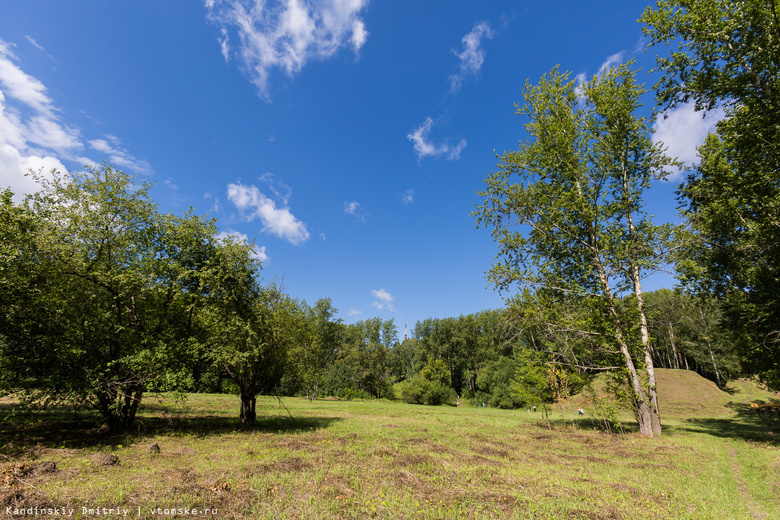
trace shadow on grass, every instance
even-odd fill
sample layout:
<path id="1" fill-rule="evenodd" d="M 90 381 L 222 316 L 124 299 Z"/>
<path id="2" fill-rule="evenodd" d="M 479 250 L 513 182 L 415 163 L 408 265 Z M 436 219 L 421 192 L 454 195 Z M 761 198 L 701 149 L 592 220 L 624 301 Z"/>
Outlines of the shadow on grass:
<path id="1" fill-rule="evenodd" d="M 754 442 L 762 442 L 776 445 L 780 445 L 780 422 L 768 420 L 761 418 L 756 411 L 743 403 L 731 402 L 725 406 L 735 411 L 735 415 L 730 418 L 689 418 L 681 425 L 676 430 L 707 434 L 719 437 L 737 439 Z"/>
<path id="2" fill-rule="evenodd" d="M 255 422 L 242 424 L 237 417 L 220 416 L 203 414 L 186 415 L 182 414 L 146 415 L 137 418 L 130 431 L 122 433 L 107 433 L 100 431 L 101 417 L 94 411 L 75 411 L 71 408 L 60 407 L 36 411 L 22 411 L 0 404 L 0 462 L 27 456 L 35 456 L 44 448 L 72 449 L 91 448 L 105 448 L 112 449 L 118 445 L 125 445 L 143 438 L 159 435 L 171 435 L 192 436 L 199 438 L 236 433 L 260 432 L 264 433 L 287 434 L 323 429 L 342 419 L 334 417 L 309 417 L 282 415 L 264 415 L 260 412 Z"/>

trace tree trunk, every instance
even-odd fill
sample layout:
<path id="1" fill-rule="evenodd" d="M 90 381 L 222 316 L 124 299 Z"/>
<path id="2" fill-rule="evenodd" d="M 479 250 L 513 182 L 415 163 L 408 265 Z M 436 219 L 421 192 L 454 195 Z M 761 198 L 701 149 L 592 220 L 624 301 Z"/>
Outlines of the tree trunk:
<path id="1" fill-rule="evenodd" d="M 243 393 L 240 395 L 241 402 L 240 419 L 242 423 L 251 423 L 255 421 L 256 417 L 255 407 L 256 405 L 256 395 Z"/>
<path id="2" fill-rule="evenodd" d="M 615 300 L 608 282 L 608 278 L 603 266 L 598 248 L 593 235 L 591 233 L 591 242 L 594 252 L 593 258 L 600 281 L 604 298 L 608 306 L 609 313 L 615 328 L 615 337 L 617 341 L 627 369 L 630 384 L 632 389 L 635 412 L 641 434 L 650 437 L 654 435 L 649 408 L 643 391 L 641 382 L 623 333 L 622 325 L 615 306 Z"/>
<path id="3" fill-rule="evenodd" d="M 646 315 L 638 267 L 632 266 L 632 280 L 634 285 L 640 319 L 640 329 L 648 380 L 649 409 L 653 435 L 661 435 L 662 431 L 658 406 L 656 382 L 652 353 L 649 336 L 649 330 Z M 629 226 L 633 231 L 633 225 Z M 629 224 L 631 224 L 630 217 L 629 218 Z"/>
<path id="4" fill-rule="evenodd" d="M 668 323 L 670 343 L 672 347 L 673 352 L 674 366 L 673 368 L 678 369 L 680 368 L 679 362 L 678 360 L 676 347 L 672 324 L 671 322 Z"/>
<path id="5" fill-rule="evenodd" d="M 661 428 L 653 360 L 649 336 L 649 330 L 646 315 L 639 267 L 635 261 L 634 257 L 630 257 L 630 275 L 634 287 L 640 321 L 640 330 L 646 368 L 648 376 L 648 384 L 649 406 L 653 435 L 661 435 Z M 626 209 L 626 219 L 632 243 L 637 244 L 637 235 L 633 220 L 630 205 Z M 622 161 L 622 170 L 623 190 L 625 195 L 629 193 L 628 186 L 627 154 L 624 150 Z"/>

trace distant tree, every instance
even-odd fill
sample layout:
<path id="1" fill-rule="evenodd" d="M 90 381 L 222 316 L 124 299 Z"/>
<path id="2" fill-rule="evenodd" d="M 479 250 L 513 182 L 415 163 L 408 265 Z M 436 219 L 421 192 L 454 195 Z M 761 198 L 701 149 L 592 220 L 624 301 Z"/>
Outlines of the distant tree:
<path id="1" fill-rule="evenodd" d="M 476 384 L 477 392 L 476 397 L 478 401 L 489 403 L 492 407 L 510 409 L 517 408 L 523 404 L 517 397 L 517 393 L 512 391 L 512 385 L 517 368 L 517 361 L 513 359 L 501 356 L 497 359 L 487 362 L 476 378 Z"/>
<path id="2" fill-rule="evenodd" d="M 339 348 L 340 334 L 342 326 L 340 319 L 334 318 L 339 311 L 333 307 L 331 298 L 324 298 L 317 301 L 313 307 L 307 307 L 306 316 L 308 327 L 308 332 L 300 346 L 300 351 L 296 354 L 301 370 L 307 397 L 312 400 L 316 400 L 319 392 L 319 388 L 329 367 L 335 361 Z"/>
<path id="3" fill-rule="evenodd" d="M 442 360 L 433 360 L 422 368 L 418 375 L 413 378 L 410 385 L 404 387 L 403 397 L 404 401 L 408 403 L 431 405 L 438 405 L 445 404 L 452 401 L 455 396 L 454 392 L 451 387 L 451 381 L 448 368 Z"/>
<path id="4" fill-rule="evenodd" d="M 347 326 L 342 329 L 341 345 L 338 359 L 335 363 L 342 366 L 344 370 L 338 369 L 336 373 L 345 373 L 349 374 L 350 385 L 355 395 L 373 396 L 379 398 L 392 396 L 391 353 L 397 342 L 397 330 L 393 320 L 382 320 L 378 318 L 371 318 Z"/>
<path id="5" fill-rule="evenodd" d="M 700 164 L 692 170 L 678 192 L 683 215 L 687 218 L 691 232 L 678 267 L 684 283 L 693 291 L 714 296 L 723 303 L 723 324 L 729 328 L 740 351 L 745 373 L 756 375 L 773 389 L 780 390 L 780 278 L 776 275 L 780 269 L 780 80 L 780 12 L 775 1 L 745 0 L 722 1 L 696 0 L 663 0 L 647 8 L 640 20 L 652 46 L 673 44 L 677 49 L 657 56 L 658 68 L 663 75 L 656 87 L 659 102 L 667 109 L 692 100 L 699 111 L 724 108 L 726 117 L 717 124 L 717 135 L 710 135 L 700 150 Z"/>
<path id="6" fill-rule="evenodd" d="M 486 179 L 487 188 L 479 194 L 485 199 L 475 214 L 479 225 L 489 226 L 499 247 L 498 261 L 487 276 L 500 291 L 518 284 L 525 289 L 543 289 L 555 299 L 580 301 L 599 300 L 587 332 L 613 344 L 619 351 L 632 388 L 634 408 L 642 435 L 653 436 L 661 433 L 653 366 L 641 287 L 642 276 L 660 267 L 672 227 L 655 225 L 643 210 L 643 192 L 650 187 L 651 176 L 669 162 L 653 144 L 646 120 L 634 115 L 644 89 L 636 84 L 635 73 L 626 65 L 620 65 L 578 87 L 572 79 L 554 69 L 535 86 L 527 84 L 524 94 L 526 104 L 517 111 L 531 119 L 525 127 L 530 138 L 516 151 L 503 154 L 498 170 Z M 622 311 L 619 301 L 620 295 L 632 291 L 636 296 L 635 309 Z M 644 387 L 639 369 L 646 369 L 649 383 Z"/>

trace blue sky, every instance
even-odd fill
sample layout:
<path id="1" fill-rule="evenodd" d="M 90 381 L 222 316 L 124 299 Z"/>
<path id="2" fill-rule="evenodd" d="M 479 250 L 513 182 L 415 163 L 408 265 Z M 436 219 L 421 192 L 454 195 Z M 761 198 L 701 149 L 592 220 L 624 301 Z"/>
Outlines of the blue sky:
<path id="1" fill-rule="evenodd" d="M 0 186 L 9 186 L 20 195 L 35 188 L 23 174 L 29 168 L 72 170 L 105 160 L 154 184 L 153 195 L 161 210 L 181 213 L 189 208 L 217 219 L 221 232 L 253 241 L 264 263 L 263 278 L 282 282 L 290 294 L 311 303 L 329 296 L 347 324 L 373 316 L 395 320 L 400 332 L 422 318 L 455 316 L 503 306 L 501 297 L 486 285 L 484 274 L 497 252 L 487 229 L 477 229 L 471 213 L 484 179 L 497 164 L 495 153 L 517 148 L 525 121 L 513 113 L 527 79 L 535 82 L 555 65 L 586 78 L 605 66 L 634 57 L 651 87 L 654 55 L 644 52 L 639 18 L 646 4 L 632 1 L 512 1 L 250 0 L 82 1 L 7 0 L 0 21 Z M 690 161 L 718 113 L 704 119 L 687 106 L 656 122 L 657 134 L 677 157 Z M 659 221 L 677 221 L 673 182 L 657 182 L 648 195 L 648 207 Z M 669 276 L 656 276 L 646 282 L 646 291 L 674 284 Z M 648 117 L 654 99 L 648 95 Z"/>

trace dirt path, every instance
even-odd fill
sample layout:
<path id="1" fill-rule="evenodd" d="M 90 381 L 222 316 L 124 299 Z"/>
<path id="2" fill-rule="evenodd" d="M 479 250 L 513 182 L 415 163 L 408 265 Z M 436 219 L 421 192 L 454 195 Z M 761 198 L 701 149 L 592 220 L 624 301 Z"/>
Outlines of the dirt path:
<path id="1" fill-rule="evenodd" d="M 729 453 L 731 458 L 732 470 L 740 492 L 743 502 L 745 503 L 753 517 L 758 520 L 763 520 L 768 518 L 768 514 L 763 511 L 760 505 L 753 500 L 749 490 L 746 485 L 741 476 L 741 471 L 737 461 L 737 452 L 735 448 L 730 448 Z"/>

